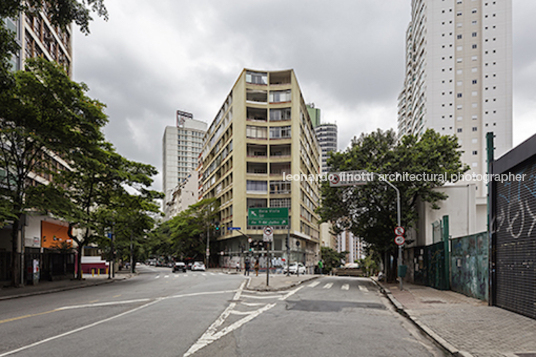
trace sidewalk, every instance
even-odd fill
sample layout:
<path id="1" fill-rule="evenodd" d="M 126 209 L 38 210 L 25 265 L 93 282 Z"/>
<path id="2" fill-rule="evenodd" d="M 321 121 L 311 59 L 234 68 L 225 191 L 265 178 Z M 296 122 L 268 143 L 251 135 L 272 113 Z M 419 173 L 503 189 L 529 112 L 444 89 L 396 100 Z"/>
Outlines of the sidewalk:
<path id="1" fill-rule="evenodd" d="M 10 287 L 0 287 L 0 301 L 5 300 L 29 296 L 45 294 L 69 290 L 105 284 L 112 283 L 115 281 L 127 279 L 133 276 L 128 272 L 124 270 L 115 273 L 115 278 L 109 280 L 107 275 L 96 276 L 92 277 L 90 273 L 84 276 L 84 280 L 71 280 L 69 279 L 53 281 L 42 281 L 35 285 L 26 285 L 23 287 L 18 288 Z"/>
<path id="2" fill-rule="evenodd" d="M 454 356 L 497 357 L 531 357 L 536 356 L 536 320 L 516 314 L 500 308 L 488 306 L 487 302 L 467 297 L 452 291 L 442 291 L 427 287 L 405 283 L 401 292 L 397 283 L 380 283 L 387 296 L 400 313 L 412 320 L 415 324 Z M 378 283 L 374 278 L 373 282 Z"/>

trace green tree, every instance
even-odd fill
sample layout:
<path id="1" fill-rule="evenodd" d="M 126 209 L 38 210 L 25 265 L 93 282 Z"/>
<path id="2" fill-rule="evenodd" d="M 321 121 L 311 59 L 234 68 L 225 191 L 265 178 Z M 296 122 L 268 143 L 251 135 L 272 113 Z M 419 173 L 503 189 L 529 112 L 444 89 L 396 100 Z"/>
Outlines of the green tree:
<path id="1" fill-rule="evenodd" d="M 468 167 L 462 164 L 460 147 L 455 136 L 443 136 L 432 130 L 428 130 L 419 137 L 414 135 L 405 136 L 398 140 L 394 131 L 378 131 L 368 134 L 363 134 L 358 138 L 354 138 L 349 148 L 344 152 L 332 154 L 328 162 L 333 171 L 365 170 L 372 173 L 385 174 L 428 174 L 427 180 L 399 180 L 391 182 L 400 190 L 401 202 L 401 224 L 407 229 L 415 226 L 418 219 L 417 204 L 418 200 L 431 203 L 434 209 L 439 209 L 438 202 L 447 198 L 446 194 L 433 189 L 444 185 L 443 176 L 448 179 L 466 171 Z M 322 185 L 322 206 L 318 209 L 323 221 L 332 221 L 336 232 L 348 229 L 356 236 L 363 238 L 374 250 L 381 254 L 389 277 L 393 277 L 394 272 L 387 263 L 396 251 L 393 231 L 397 224 L 396 191 L 383 182 L 375 180 L 362 186 L 338 188 L 330 187 L 326 181 Z"/>
<path id="2" fill-rule="evenodd" d="M 20 71 L 14 74 L 15 84 L 10 90 L 0 92 L 0 196 L 8 203 L 4 204 L 10 209 L 13 220 L 11 236 L 13 257 L 12 262 L 13 284 L 18 285 L 20 257 L 17 253 L 21 217 L 29 208 L 44 209 L 48 207 L 42 189 L 33 185 L 33 175 L 51 175 L 58 172 L 65 172 L 65 167 L 56 167 L 57 158 L 65 158 L 68 162 L 74 154 L 88 151 L 102 136 L 100 129 L 108 120 L 102 111 L 103 105 L 86 96 L 87 87 L 71 81 L 64 71 L 58 64 L 39 59 L 28 59 L 26 63 L 26 71 Z"/>
<path id="3" fill-rule="evenodd" d="M 331 272 L 333 268 L 338 268 L 348 252 L 343 252 L 339 253 L 335 250 L 328 247 L 321 247 L 321 258 L 323 262 L 323 271 Z"/>

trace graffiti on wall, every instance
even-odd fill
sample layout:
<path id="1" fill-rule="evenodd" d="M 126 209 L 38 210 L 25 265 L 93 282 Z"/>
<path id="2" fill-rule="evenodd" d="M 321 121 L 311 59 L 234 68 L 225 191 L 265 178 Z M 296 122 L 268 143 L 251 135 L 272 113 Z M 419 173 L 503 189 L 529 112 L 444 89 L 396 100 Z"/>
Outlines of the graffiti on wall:
<path id="1" fill-rule="evenodd" d="M 489 265 L 488 261 L 489 241 L 486 231 L 481 233 L 451 240 L 451 253 L 450 257 L 451 265 L 451 289 L 465 295 L 483 300 L 488 300 L 489 293 L 488 284 L 489 279 L 488 277 Z"/>

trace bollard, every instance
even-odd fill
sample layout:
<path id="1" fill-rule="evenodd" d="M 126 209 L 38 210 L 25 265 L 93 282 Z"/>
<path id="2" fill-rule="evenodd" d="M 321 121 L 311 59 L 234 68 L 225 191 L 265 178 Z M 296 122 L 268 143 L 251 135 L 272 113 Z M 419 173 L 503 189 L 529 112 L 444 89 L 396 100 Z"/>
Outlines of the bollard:
<path id="1" fill-rule="evenodd" d="M 102 269 L 99 269 L 101 268 L 97 269 L 97 276 L 101 277 L 100 276 L 100 270 Z"/>
<path id="2" fill-rule="evenodd" d="M 108 275 L 108 269 L 110 268 L 106 268 L 106 275 Z"/>
<path id="3" fill-rule="evenodd" d="M 94 269 L 91 270 L 92 274 L 92 277 L 94 277 Z"/>

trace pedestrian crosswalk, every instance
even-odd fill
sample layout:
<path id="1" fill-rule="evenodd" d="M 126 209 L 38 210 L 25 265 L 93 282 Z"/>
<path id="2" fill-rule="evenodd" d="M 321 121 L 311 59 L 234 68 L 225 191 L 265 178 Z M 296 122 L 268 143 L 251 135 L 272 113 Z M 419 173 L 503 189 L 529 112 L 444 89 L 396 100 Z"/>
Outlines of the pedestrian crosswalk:
<path id="1" fill-rule="evenodd" d="M 365 294 L 370 292 L 369 288 L 367 288 L 367 286 L 357 283 L 347 283 L 337 284 L 332 282 L 328 282 L 322 285 L 320 281 L 315 281 L 307 285 L 307 287 L 312 288 L 319 286 L 319 288 L 326 289 L 333 289 L 331 288 L 338 289 L 348 291 L 349 291 L 353 289 L 357 289 Z"/>

